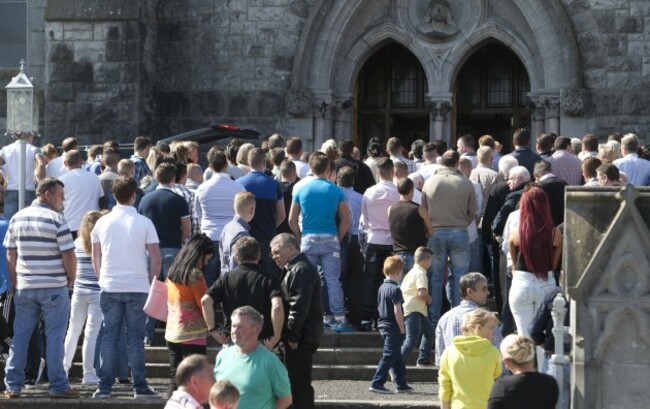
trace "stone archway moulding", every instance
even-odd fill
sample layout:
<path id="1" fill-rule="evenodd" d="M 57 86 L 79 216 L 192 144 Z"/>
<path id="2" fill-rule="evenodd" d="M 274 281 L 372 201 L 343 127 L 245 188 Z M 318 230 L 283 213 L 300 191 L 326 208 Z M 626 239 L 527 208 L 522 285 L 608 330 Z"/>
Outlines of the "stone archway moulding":
<path id="1" fill-rule="evenodd" d="M 316 0 L 311 10 L 300 39 L 294 64 L 291 89 L 308 90 L 317 98 L 332 98 L 353 93 L 358 74 L 366 60 L 382 46 L 391 41 L 398 43 L 413 53 L 423 66 L 429 85 L 429 98 L 433 100 L 451 100 L 453 85 L 456 75 L 469 56 L 486 42 L 496 40 L 510 48 L 519 58 L 527 69 L 531 82 L 531 96 L 539 97 L 542 105 L 552 106 L 559 100 L 561 89 L 581 89 L 580 60 L 576 40 L 564 8 L 559 0 L 510 0 L 518 8 L 522 21 L 517 22 L 528 29 L 529 33 L 517 32 L 516 24 L 504 24 L 487 18 L 463 36 L 463 40 L 447 43 L 428 43 L 406 28 L 394 14 L 395 3 L 404 8 L 408 7 L 407 0 L 389 0 L 385 1 L 369 0 L 350 1 L 342 0 Z M 373 22 L 363 20 L 368 15 L 384 16 Z M 432 113 L 432 123 L 436 114 Z"/>

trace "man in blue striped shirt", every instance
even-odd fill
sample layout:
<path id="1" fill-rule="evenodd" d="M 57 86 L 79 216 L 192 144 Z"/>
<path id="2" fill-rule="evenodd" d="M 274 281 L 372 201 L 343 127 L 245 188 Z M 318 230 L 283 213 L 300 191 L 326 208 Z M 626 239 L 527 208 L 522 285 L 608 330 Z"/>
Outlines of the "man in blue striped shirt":
<path id="1" fill-rule="evenodd" d="M 468 313 L 485 305 L 489 296 L 488 283 L 486 277 L 479 273 L 475 272 L 471 272 L 460 278 L 460 288 L 462 300 L 460 304 L 450 310 L 441 317 L 437 325 L 435 332 L 435 356 L 436 366 L 439 366 L 440 360 L 445 348 L 451 345 L 454 338 L 461 335 L 461 327 L 464 316 Z M 492 341 L 493 345 L 498 349 L 502 339 L 501 331 L 497 328 Z"/>
<path id="2" fill-rule="evenodd" d="M 24 371 L 30 337 L 40 317 L 45 323 L 45 333 L 47 341 L 46 354 L 50 395 L 55 398 L 79 398 L 79 392 L 70 388 L 63 364 L 64 352 L 64 337 L 69 317 L 70 303 L 67 287 L 75 281 L 76 269 L 73 240 L 68 225 L 60 212 L 64 197 L 64 184 L 57 179 L 47 178 L 40 181 L 36 190 L 37 199 L 28 207 L 15 214 L 10 221 L 9 228 L 3 244 L 6 248 L 10 283 L 15 292 L 14 301 L 15 306 L 14 337 L 6 367 L 6 375 L 5 382 L 7 389 L 4 393 L 5 398 L 19 398 L 25 379 Z"/>

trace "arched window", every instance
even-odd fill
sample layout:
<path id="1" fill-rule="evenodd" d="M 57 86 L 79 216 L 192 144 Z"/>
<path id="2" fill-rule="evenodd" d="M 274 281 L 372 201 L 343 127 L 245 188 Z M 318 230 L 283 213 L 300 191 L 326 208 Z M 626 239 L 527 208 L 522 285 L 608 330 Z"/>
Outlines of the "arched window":
<path id="1" fill-rule="evenodd" d="M 455 135 L 459 136 L 467 133 L 471 134 L 477 138 L 483 134 L 491 134 L 498 140 L 509 145 L 514 128 L 530 126 L 530 110 L 526 103 L 527 94 L 530 90 L 529 78 L 525 68 L 516 55 L 506 47 L 497 42 L 493 42 L 486 45 L 474 53 L 464 64 L 457 76 L 455 88 Z"/>
<path id="2" fill-rule="evenodd" d="M 364 147 L 370 138 L 377 137 L 383 142 L 393 135 L 400 138 L 404 146 L 410 146 L 411 142 L 419 138 L 429 140 L 429 114 L 424 105 L 424 97 L 428 90 L 426 78 L 423 68 L 415 56 L 404 47 L 394 43 L 385 46 L 376 52 L 364 65 L 360 72 L 358 79 L 358 94 L 356 143 Z"/>

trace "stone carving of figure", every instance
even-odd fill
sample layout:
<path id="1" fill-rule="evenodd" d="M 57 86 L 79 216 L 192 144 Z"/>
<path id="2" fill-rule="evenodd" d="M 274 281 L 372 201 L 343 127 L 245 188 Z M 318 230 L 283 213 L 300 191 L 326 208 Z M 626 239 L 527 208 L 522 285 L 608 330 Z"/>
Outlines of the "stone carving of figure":
<path id="1" fill-rule="evenodd" d="M 450 6 L 448 0 L 429 0 L 428 10 L 424 17 L 424 23 L 419 27 L 425 34 L 437 37 L 443 37 L 453 35 L 459 31 L 453 19 Z"/>

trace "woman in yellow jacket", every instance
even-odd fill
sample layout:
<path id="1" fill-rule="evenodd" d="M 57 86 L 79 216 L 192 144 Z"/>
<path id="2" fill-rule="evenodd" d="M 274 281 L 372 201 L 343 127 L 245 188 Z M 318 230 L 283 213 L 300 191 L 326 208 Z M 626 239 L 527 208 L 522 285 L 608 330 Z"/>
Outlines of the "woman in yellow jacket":
<path id="1" fill-rule="evenodd" d="M 484 309 L 477 309 L 465 315 L 461 329 L 463 335 L 454 338 L 452 345 L 445 349 L 441 358 L 439 373 L 439 394 L 442 404 L 442 409 L 485 409 L 494 381 L 501 375 L 502 369 L 499 351 L 492 345 L 491 340 L 498 325 L 498 321 L 494 314 Z"/>

